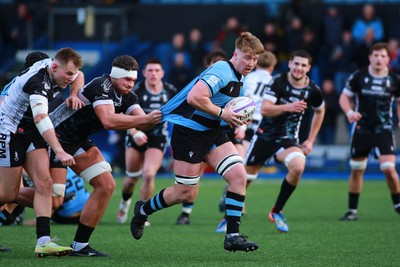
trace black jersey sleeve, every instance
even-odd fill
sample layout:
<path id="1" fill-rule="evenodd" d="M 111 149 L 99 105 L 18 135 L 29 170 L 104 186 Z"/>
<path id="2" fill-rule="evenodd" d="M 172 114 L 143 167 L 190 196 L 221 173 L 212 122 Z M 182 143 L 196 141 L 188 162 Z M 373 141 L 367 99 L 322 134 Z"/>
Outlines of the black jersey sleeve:
<path id="1" fill-rule="evenodd" d="M 108 75 L 104 75 L 102 76 L 94 79 L 89 83 L 83 87 L 81 92 L 84 97 L 92 104 L 93 104 L 97 101 L 107 101 L 112 100 L 112 96 L 113 88 L 111 81 L 108 77 Z"/>
<path id="2" fill-rule="evenodd" d="M 49 96 L 50 90 L 52 87 L 51 81 L 50 81 L 49 77 L 45 75 L 44 71 L 39 71 L 39 72 L 31 77 L 25 84 L 23 88 L 23 91 L 30 95 L 40 95 L 48 98 L 52 96 Z"/>
<path id="3" fill-rule="evenodd" d="M 273 102 L 276 103 L 280 95 L 281 89 L 283 83 L 281 74 L 277 74 L 279 75 L 274 76 L 270 82 L 267 86 L 263 97 L 264 98 Z"/>
<path id="4" fill-rule="evenodd" d="M 345 85 L 345 89 L 349 90 L 350 91 L 354 94 L 358 92 L 359 88 L 360 89 L 358 85 L 359 77 L 362 73 L 362 70 L 357 70 L 351 74 L 347 79 Z"/>

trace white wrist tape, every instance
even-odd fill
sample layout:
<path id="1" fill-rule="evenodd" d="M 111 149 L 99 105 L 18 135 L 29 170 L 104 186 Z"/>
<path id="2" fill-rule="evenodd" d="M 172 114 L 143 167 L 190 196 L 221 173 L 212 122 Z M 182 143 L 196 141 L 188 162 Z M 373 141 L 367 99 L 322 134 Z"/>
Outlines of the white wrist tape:
<path id="1" fill-rule="evenodd" d="M 135 70 L 130 70 L 130 71 L 117 67 L 113 66 L 111 70 L 110 76 L 117 79 L 120 78 L 129 77 L 135 79 L 137 79 L 137 71 Z"/>
<path id="2" fill-rule="evenodd" d="M 48 114 L 48 100 L 46 97 L 39 95 L 30 95 L 29 99 L 32 112 L 33 116 L 33 118 L 39 114 Z"/>
<path id="3" fill-rule="evenodd" d="M 46 131 L 54 128 L 52 123 L 49 117 L 48 116 L 42 119 L 37 123 L 36 122 L 36 126 L 39 131 L 41 135 Z"/>
<path id="4" fill-rule="evenodd" d="M 134 141 L 135 141 L 136 143 L 137 139 L 144 137 L 142 136 L 147 136 L 141 131 L 137 131 L 133 136 Z"/>

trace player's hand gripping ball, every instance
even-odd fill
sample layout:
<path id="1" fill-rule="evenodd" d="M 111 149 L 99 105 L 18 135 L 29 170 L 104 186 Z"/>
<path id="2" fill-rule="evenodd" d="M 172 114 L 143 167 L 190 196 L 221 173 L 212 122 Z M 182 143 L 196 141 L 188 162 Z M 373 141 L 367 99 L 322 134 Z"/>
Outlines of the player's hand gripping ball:
<path id="1" fill-rule="evenodd" d="M 226 103 L 225 107 L 229 106 L 232 110 L 234 112 L 244 116 L 239 118 L 242 122 L 246 122 L 250 119 L 251 119 L 254 113 L 256 108 L 256 104 L 255 103 L 251 98 L 243 96 L 239 97 L 236 97 L 232 99 Z"/>

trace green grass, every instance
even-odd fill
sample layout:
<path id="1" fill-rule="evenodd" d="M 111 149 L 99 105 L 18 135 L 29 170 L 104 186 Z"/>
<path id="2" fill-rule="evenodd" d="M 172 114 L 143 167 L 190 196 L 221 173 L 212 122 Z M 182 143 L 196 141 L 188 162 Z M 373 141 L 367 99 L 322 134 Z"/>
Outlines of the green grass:
<path id="1" fill-rule="evenodd" d="M 223 249 L 223 234 L 214 233 L 222 214 L 218 212 L 217 206 L 224 183 L 221 179 L 205 179 L 201 181 L 200 192 L 191 217 L 192 224 L 187 226 L 175 225 L 176 218 L 180 213 L 180 204 L 156 213 L 150 217 L 152 225 L 146 229 L 143 238 L 138 241 L 132 238 L 129 228 L 129 222 L 123 226 L 116 223 L 116 211 L 119 203 L 122 180 L 117 179 L 117 188 L 102 220 L 92 235 L 91 244 L 96 249 L 110 253 L 112 257 L 104 258 L 48 257 L 40 260 L 34 256 L 35 236 L 35 228 L 31 226 L 0 227 L 0 245 L 13 248 L 13 253 L 0 253 L 0 266 L 172 266 L 363 266 L 399 266 L 400 239 L 400 217 L 393 210 L 388 189 L 384 181 L 365 181 L 359 207 L 359 222 L 342 222 L 337 219 L 345 213 L 347 205 L 347 181 L 303 180 L 284 209 L 290 229 L 288 234 L 280 234 L 267 219 L 267 213 L 273 204 L 281 183 L 280 179 L 256 180 L 249 189 L 246 200 L 247 215 L 242 219 L 241 232 L 249 236 L 249 240 L 259 243 L 260 249 L 253 253 L 228 252 Z M 77 227 L 52 224 L 52 234 L 61 239 L 60 244 L 69 245 L 73 239 Z M 157 191 L 173 183 L 173 179 L 157 179 Z M 30 209 L 25 218 L 34 218 Z"/>

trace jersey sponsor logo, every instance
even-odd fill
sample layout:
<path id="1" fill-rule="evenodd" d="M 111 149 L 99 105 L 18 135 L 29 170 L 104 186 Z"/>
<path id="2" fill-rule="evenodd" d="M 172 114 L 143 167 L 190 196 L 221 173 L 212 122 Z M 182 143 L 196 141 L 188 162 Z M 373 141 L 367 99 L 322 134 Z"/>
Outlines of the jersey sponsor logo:
<path id="1" fill-rule="evenodd" d="M 107 96 L 109 92 L 112 85 L 111 81 L 110 79 L 106 79 L 101 85 L 102 88 L 105 94 L 106 92 Z"/>
<path id="2" fill-rule="evenodd" d="M 114 102 L 114 106 L 117 107 L 122 106 L 122 100 L 120 99 L 116 99 Z"/>
<path id="3" fill-rule="evenodd" d="M 289 97 L 289 101 L 293 103 L 294 102 L 300 101 L 299 100 L 299 98 L 295 97 Z"/>
<path id="4" fill-rule="evenodd" d="M 301 91 L 299 90 L 294 89 L 293 91 L 292 89 L 292 94 L 296 95 L 300 95 L 301 93 Z"/>
<path id="5" fill-rule="evenodd" d="M 153 103 L 148 106 L 152 109 L 158 109 L 162 106 L 161 103 Z"/>
<path id="6" fill-rule="evenodd" d="M 160 101 L 161 99 L 161 97 L 159 96 L 153 96 L 149 99 L 152 101 Z"/>
<path id="7" fill-rule="evenodd" d="M 6 148 L 6 143 L 7 135 L 4 134 L 0 134 L 0 158 L 6 158 L 6 151 L 5 146 Z"/>
<path id="8" fill-rule="evenodd" d="M 384 90 L 383 89 L 381 86 L 373 85 L 371 86 L 371 90 L 380 91 Z"/>
<path id="9" fill-rule="evenodd" d="M 382 85 L 383 84 L 383 80 L 381 79 L 373 79 L 372 82 L 374 84 Z"/>
<path id="10" fill-rule="evenodd" d="M 221 79 L 214 75 L 211 75 L 206 81 L 211 87 L 214 87 L 220 80 Z"/>
<path id="11" fill-rule="evenodd" d="M 388 96 L 391 94 L 387 92 L 386 92 L 383 90 L 375 90 L 363 89 L 361 90 L 362 94 L 366 95 L 381 96 Z"/>
<path id="12" fill-rule="evenodd" d="M 50 90 L 51 88 L 51 87 L 48 81 L 46 80 L 45 79 L 42 83 L 45 90 Z"/>

